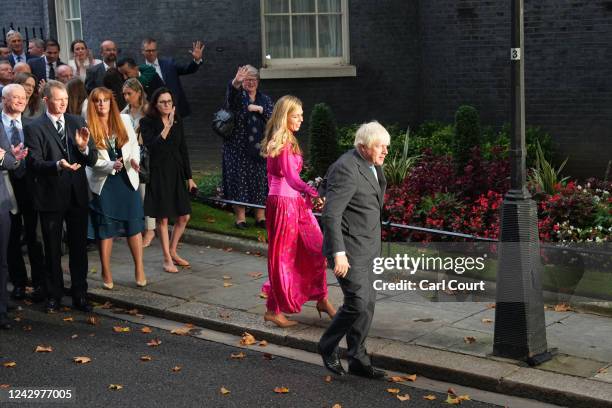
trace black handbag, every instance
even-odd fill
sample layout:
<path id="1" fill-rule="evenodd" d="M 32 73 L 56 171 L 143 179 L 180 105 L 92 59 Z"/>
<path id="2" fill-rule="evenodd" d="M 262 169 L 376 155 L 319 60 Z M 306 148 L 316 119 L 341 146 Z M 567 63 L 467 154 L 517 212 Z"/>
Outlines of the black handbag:
<path id="1" fill-rule="evenodd" d="M 139 179 L 141 184 L 145 184 L 149 183 L 150 179 L 150 155 L 148 149 L 142 142 L 141 136 L 139 131 L 138 138 L 140 150 L 139 175 Z"/>
<path id="2" fill-rule="evenodd" d="M 212 126 L 213 131 L 218 135 L 224 139 L 228 139 L 231 135 L 234 127 L 234 114 L 230 110 L 224 107 L 219 110 L 213 115 Z"/>

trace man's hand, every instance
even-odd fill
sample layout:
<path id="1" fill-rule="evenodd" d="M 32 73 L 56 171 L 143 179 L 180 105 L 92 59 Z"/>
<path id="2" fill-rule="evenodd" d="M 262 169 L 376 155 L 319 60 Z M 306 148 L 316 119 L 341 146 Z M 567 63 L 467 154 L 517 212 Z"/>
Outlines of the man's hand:
<path id="1" fill-rule="evenodd" d="M 4 149 L 0 148 L 0 161 L 3 160 L 4 157 L 6 152 Z"/>
<path id="2" fill-rule="evenodd" d="M 113 169 L 117 172 L 119 172 L 123 169 L 123 165 L 122 158 L 120 158 L 116 160 L 113 165 Z"/>
<path id="3" fill-rule="evenodd" d="M 203 51 L 205 47 L 203 43 L 199 40 L 193 43 L 192 44 L 192 50 L 189 51 L 195 61 L 197 61 L 201 60 L 203 55 Z"/>
<path id="4" fill-rule="evenodd" d="M 39 82 L 38 87 L 38 91 L 39 95 L 43 95 L 43 92 L 46 85 L 46 81 L 45 79 L 41 79 Z"/>
<path id="5" fill-rule="evenodd" d="M 16 160 L 19 161 L 24 160 L 28 153 L 28 148 L 24 148 L 22 143 L 18 144 L 20 145 L 15 146 L 11 146 L 12 153 Z"/>
<path id="6" fill-rule="evenodd" d="M 348 259 L 345 254 L 337 254 L 339 255 L 335 255 L 334 260 L 334 271 L 333 271 L 336 277 L 343 278 L 346 276 L 350 267 L 348 260 Z"/>
<path id="7" fill-rule="evenodd" d="M 86 127 L 82 127 L 76 131 L 75 138 L 76 143 L 78 148 L 80 151 L 84 151 L 87 147 L 90 135 L 89 129 Z"/>
<path id="8" fill-rule="evenodd" d="M 249 104 L 247 108 L 249 112 L 259 112 L 257 113 L 263 114 L 263 107 L 258 105 L 253 104 Z"/>
<path id="9" fill-rule="evenodd" d="M 140 170 L 140 167 L 138 162 L 134 159 L 132 158 L 130 161 L 131 167 L 137 172 L 141 171 Z"/>
<path id="10" fill-rule="evenodd" d="M 78 170 L 81 166 L 80 164 L 76 163 L 71 164 L 67 161 L 65 159 L 61 159 L 59 162 L 59 165 L 61 169 L 70 171 L 74 171 Z"/>

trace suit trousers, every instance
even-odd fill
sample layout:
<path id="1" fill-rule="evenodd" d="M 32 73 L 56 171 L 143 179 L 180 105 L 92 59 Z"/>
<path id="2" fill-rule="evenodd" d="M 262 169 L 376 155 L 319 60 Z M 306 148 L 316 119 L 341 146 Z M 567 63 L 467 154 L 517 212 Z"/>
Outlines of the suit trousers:
<path id="1" fill-rule="evenodd" d="M 88 207 L 83 207 L 72 204 L 66 211 L 52 212 L 40 212 L 41 224 L 46 260 L 46 273 L 45 286 L 47 298 L 61 300 L 63 293 L 63 272 L 61 262 L 61 248 L 63 225 L 65 220 L 67 228 L 67 243 L 69 250 L 69 266 L 72 288 L 72 297 L 78 297 L 85 296 L 88 288 L 87 283 L 88 258 L 87 249 Z"/>
<path id="2" fill-rule="evenodd" d="M 326 354 L 331 354 L 338 345 L 343 337 L 346 336 L 347 346 L 347 356 L 350 365 L 351 361 L 358 361 L 363 365 L 372 365 L 366 350 L 365 340 L 370 329 L 374 312 L 377 292 L 373 287 L 374 275 L 372 271 L 374 258 L 367 260 L 361 260 L 349 259 L 350 269 L 345 278 L 337 278 L 344 295 L 344 303 L 337 312 L 332 322 L 321 338 L 319 344 L 321 351 Z M 328 259 L 331 269 L 334 265 L 333 259 Z"/>
<path id="3" fill-rule="evenodd" d="M 32 206 L 25 206 L 19 205 L 20 212 L 15 215 L 11 214 L 11 222 L 10 239 L 8 249 L 8 263 L 10 278 L 13 286 L 25 287 L 27 283 L 27 272 L 22 252 L 21 241 L 22 232 L 25 232 L 25 237 L 30 265 L 31 271 L 31 279 L 33 287 L 44 287 L 44 281 L 45 277 L 44 268 L 44 256 L 42 246 L 37 237 L 38 212 L 34 210 Z"/>
<path id="4" fill-rule="evenodd" d="M 0 314 L 7 314 L 8 298 L 7 284 L 8 278 L 7 250 L 10 232 L 11 219 L 9 213 L 9 209 L 0 211 Z"/>

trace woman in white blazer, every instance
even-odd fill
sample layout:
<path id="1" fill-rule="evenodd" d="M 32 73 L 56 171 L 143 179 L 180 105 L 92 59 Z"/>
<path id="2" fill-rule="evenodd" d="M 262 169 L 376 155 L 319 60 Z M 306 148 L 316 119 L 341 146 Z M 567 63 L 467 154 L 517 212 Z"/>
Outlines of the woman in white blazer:
<path id="1" fill-rule="evenodd" d="M 98 151 L 98 159 L 95 165 L 86 169 L 89 186 L 93 196 L 90 205 L 89 239 L 98 240 L 102 269 L 103 287 L 110 290 L 113 286 L 110 262 L 113 238 L 120 236 L 126 237 L 135 265 L 135 278 L 137 286 L 142 287 L 146 285 L 143 262 L 142 233 L 144 226 L 144 215 L 142 203 L 138 190 L 139 184 L 139 171 L 140 148 L 128 115 L 120 114 L 112 93 L 108 88 L 100 87 L 94 89 L 89 96 L 88 109 L 88 128 Z"/>

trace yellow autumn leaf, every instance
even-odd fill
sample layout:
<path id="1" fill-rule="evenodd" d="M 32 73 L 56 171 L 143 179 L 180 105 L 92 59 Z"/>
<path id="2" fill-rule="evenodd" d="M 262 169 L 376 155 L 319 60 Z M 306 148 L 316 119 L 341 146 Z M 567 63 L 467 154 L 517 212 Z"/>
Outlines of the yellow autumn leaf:
<path id="1" fill-rule="evenodd" d="M 78 364 L 85 364 L 91 362 L 91 358 L 83 356 L 78 356 L 73 358 L 73 361 Z"/>
<path id="2" fill-rule="evenodd" d="M 220 388 L 220 392 L 222 395 L 226 395 L 230 393 L 230 390 L 229 390 L 223 386 Z"/>
<path id="3" fill-rule="evenodd" d="M 450 394 L 449 395 L 448 393 L 447 398 L 444 402 L 451 405 L 456 405 L 460 404 L 460 400 L 458 398 L 454 397 Z"/>
<path id="4" fill-rule="evenodd" d="M 14 368 L 16 366 L 16 362 L 12 361 L 7 362 L 3 363 L 3 366 L 7 368 Z"/>
<path id="5" fill-rule="evenodd" d="M 489 318 L 484 318 L 480 321 L 482 321 L 482 323 L 487 324 L 489 324 L 493 322 L 493 320 Z"/>
<path id="6" fill-rule="evenodd" d="M 144 355 L 140 357 L 140 360 L 143 361 L 151 361 L 152 359 L 152 357 L 148 355 Z"/>
<path id="7" fill-rule="evenodd" d="M 464 338 L 464 342 L 467 344 L 471 344 L 475 342 L 476 342 L 476 338 L 472 336 L 467 336 L 465 337 Z"/>
<path id="8" fill-rule="evenodd" d="M 39 345 L 35 348 L 35 352 L 52 352 L 53 350 L 52 346 L 43 345 Z"/>
<path id="9" fill-rule="evenodd" d="M 171 329 L 171 334 L 179 335 L 180 336 L 184 336 L 189 334 L 190 328 L 188 327 L 183 327 L 181 328 L 176 328 L 172 330 Z"/>
<path id="10" fill-rule="evenodd" d="M 396 395 L 397 399 L 403 402 L 406 401 L 410 400 L 410 398 L 409 394 L 399 395 L 400 394 Z"/>
<path id="11" fill-rule="evenodd" d="M 259 346 L 262 347 L 266 347 L 268 344 L 269 343 L 265 340 L 263 340 L 259 342 Z"/>
<path id="12" fill-rule="evenodd" d="M 123 385 L 117 384 L 110 384 L 108 387 L 108 389 L 113 390 L 121 390 L 123 387 Z"/>
<path id="13" fill-rule="evenodd" d="M 113 330 L 116 333 L 121 333 L 130 332 L 130 328 L 129 327 L 115 326 L 114 325 Z"/>
<path id="14" fill-rule="evenodd" d="M 178 365 L 174 366 L 171 370 L 173 372 L 177 372 L 181 371 L 182 367 Z"/>
<path id="15" fill-rule="evenodd" d="M 413 375 L 407 375 L 403 377 L 406 381 L 415 382 L 417 378 L 417 375 L 415 374 L 411 374 Z"/>
<path id="16" fill-rule="evenodd" d="M 274 390 L 275 393 L 284 394 L 289 392 L 289 389 L 286 387 L 275 387 Z"/>
<path id="17" fill-rule="evenodd" d="M 386 389 L 387 392 L 393 394 L 398 394 L 400 391 L 400 389 L 396 388 L 390 388 Z"/>
<path id="18" fill-rule="evenodd" d="M 459 401 L 467 401 L 471 400 L 469 396 L 470 395 L 461 395 L 456 398 L 459 399 Z"/>
<path id="19" fill-rule="evenodd" d="M 142 327 L 140 331 L 143 333 L 147 334 L 152 332 L 152 329 L 150 327 L 144 326 L 146 327 Z"/>
<path id="20" fill-rule="evenodd" d="M 438 398 L 434 395 L 428 394 L 430 395 L 425 395 L 423 398 L 423 399 L 432 401 L 437 399 Z"/>
<path id="21" fill-rule="evenodd" d="M 224 282 L 223 285 L 224 288 L 227 288 L 233 286 L 233 284 L 228 282 Z"/>
<path id="22" fill-rule="evenodd" d="M 240 344 L 243 345 L 251 345 L 256 343 L 257 341 L 254 336 L 247 332 L 245 332 L 242 337 L 240 341 Z"/>
<path id="23" fill-rule="evenodd" d="M 153 339 L 148 342 L 147 341 L 147 346 L 152 347 L 156 347 L 160 345 L 162 343 L 161 340 L 157 339 Z"/>
<path id="24" fill-rule="evenodd" d="M 223 275 L 223 280 L 231 280 L 232 278 L 231 276 L 227 275 Z"/>
<path id="25" fill-rule="evenodd" d="M 572 310 L 569 304 L 565 303 L 561 303 L 563 304 L 558 304 L 554 306 L 554 311 L 557 312 L 565 312 L 570 311 Z"/>
<path id="26" fill-rule="evenodd" d="M 74 320 L 75 319 L 71 316 L 63 318 L 63 321 L 69 322 L 73 322 Z"/>
<path id="27" fill-rule="evenodd" d="M 230 359 L 242 359 L 246 357 L 246 354 L 243 352 L 239 352 L 237 353 L 231 353 L 230 357 L 232 358 Z"/>

